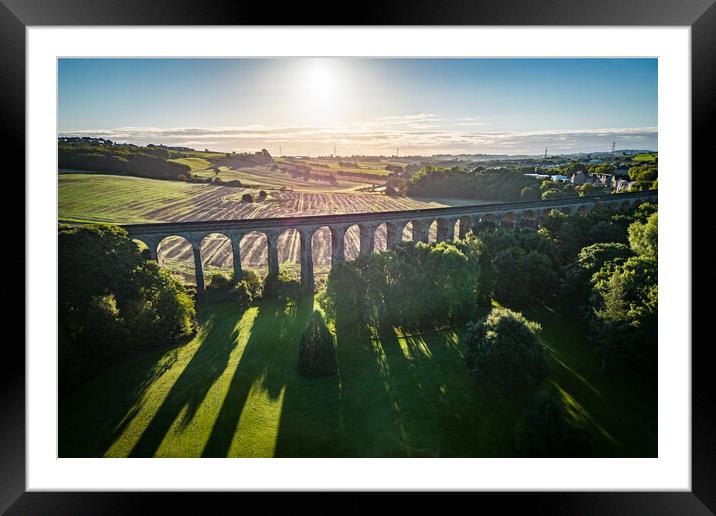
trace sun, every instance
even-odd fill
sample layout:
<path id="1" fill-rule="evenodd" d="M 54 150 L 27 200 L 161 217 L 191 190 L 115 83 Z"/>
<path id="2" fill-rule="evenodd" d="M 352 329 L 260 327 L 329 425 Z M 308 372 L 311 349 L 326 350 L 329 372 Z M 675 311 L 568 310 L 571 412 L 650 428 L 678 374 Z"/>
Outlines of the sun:
<path id="1" fill-rule="evenodd" d="M 315 59 L 303 63 L 298 80 L 299 92 L 297 101 L 303 103 L 303 107 L 315 116 L 326 116 L 335 115 L 340 106 L 341 88 L 339 72 L 335 66 L 328 59 Z"/>

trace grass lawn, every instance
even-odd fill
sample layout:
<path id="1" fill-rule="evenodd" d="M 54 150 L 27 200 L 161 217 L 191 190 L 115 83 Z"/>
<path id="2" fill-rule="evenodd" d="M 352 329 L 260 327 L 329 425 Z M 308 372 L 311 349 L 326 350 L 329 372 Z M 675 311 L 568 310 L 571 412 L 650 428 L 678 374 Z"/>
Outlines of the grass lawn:
<path id="1" fill-rule="evenodd" d="M 297 375 L 298 340 L 312 309 L 311 299 L 287 307 L 275 301 L 263 301 L 241 313 L 228 304 L 210 306 L 201 313 L 201 330 L 193 340 L 172 351 L 155 350 L 130 358 L 100 376 L 60 403 L 59 455 L 63 457 L 107 456 L 216 457 L 328 456 L 351 457 L 501 457 L 513 455 L 512 429 L 524 405 L 524 401 L 499 399 L 479 393 L 465 367 L 459 331 L 447 330 L 405 336 L 397 330 L 376 338 L 360 337 L 337 329 L 338 378 L 306 379 Z M 656 456 L 656 388 L 633 373 L 613 366 L 606 375 L 599 372 L 599 359 L 586 344 L 581 327 L 544 308 L 525 315 L 543 324 L 543 340 L 550 350 L 553 382 L 593 435 L 595 456 Z"/>

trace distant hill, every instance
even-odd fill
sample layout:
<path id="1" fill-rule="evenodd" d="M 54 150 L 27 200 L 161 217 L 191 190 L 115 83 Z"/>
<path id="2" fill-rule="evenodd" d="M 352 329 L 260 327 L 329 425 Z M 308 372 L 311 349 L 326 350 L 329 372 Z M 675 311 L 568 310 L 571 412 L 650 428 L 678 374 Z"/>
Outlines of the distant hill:
<path id="1" fill-rule="evenodd" d="M 102 172 L 110 174 L 144 177 L 158 179 L 186 179 L 191 169 L 186 165 L 167 161 L 171 158 L 183 155 L 177 152 L 154 146 L 142 147 L 129 144 L 116 144 L 112 141 L 98 138 L 58 138 L 58 168 Z"/>

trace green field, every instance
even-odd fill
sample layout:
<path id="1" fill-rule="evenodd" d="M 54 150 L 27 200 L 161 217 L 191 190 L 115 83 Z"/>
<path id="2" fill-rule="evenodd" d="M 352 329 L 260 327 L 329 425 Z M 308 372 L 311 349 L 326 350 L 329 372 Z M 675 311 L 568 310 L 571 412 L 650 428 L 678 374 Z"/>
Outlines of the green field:
<path id="1" fill-rule="evenodd" d="M 642 154 L 639 154 L 632 157 L 632 160 L 637 162 L 641 162 L 648 163 L 655 162 L 658 157 L 658 153 L 646 153 Z"/>
<path id="2" fill-rule="evenodd" d="M 353 213 L 423 208 L 465 204 L 465 200 L 449 200 L 431 201 L 364 193 L 357 194 L 341 192 L 339 187 L 332 192 L 326 192 L 312 184 L 313 190 L 307 187 L 302 191 L 284 191 L 268 190 L 268 200 L 258 203 L 242 203 L 242 195 L 248 192 L 255 196 L 259 190 L 254 188 L 238 188 L 216 185 L 99 174 L 60 173 L 58 179 L 58 190 L 59 218 L 63 220 L 124 223 L 163 222 L 193 220 L 239 219 L 265 217 L 298 216 L 337 213 Z"/>
<path id="3" fill-rule="evenodd" d="M 479 393 L 465 367 L 459 328 L 405 336 L 398 329 L 370 339 L 337 329 L 338 378 L 308 379 L 296 375 L 298 340 L 313 306 L 309 298 L 296 305 L 283 306 L 274 301 L 263 301 L 242 313 L 227 305 L 210 306 L 201 313 L 202 327 L 195 339 L 175 350 L 146 352 L 115 366 L 60 403 L 59 450 L 60 457 L 110 456 L 215 457 L 301 457 L 324 456 L 351 457 L 500 457 L 513 455 L 512 430 L 525 401 L 508 401 Z M 551 354 L 551 381 L 558 387 L 568 405 L 592 433 L 594 456 L 657 456 L 656 388 L 630 372 L 614 366 L 605 375 L 599 371 L 599 359 L 585 343 L 585 332 L 577 323 L 545 308 L 525 314 L 544 325 L 543 339 Z"/>
<path id="4" fill-rule="evenodd" d="M 383 168 L 391 162 L 370 163 L 366 162 L 356 162 L 356 167 L 341 167 L 336 160 L 308 159 L 302 160 L 294 159 L 276 158 L 275 162 L 284 165 L 301 165 L 311 167 L 313 173 L 321 175 L 330 174 L 335 176 L 337 180 L 336 185 L 331 185 L 326 182 L 313 180 L 307 181 L 293 177 L 286 171 L 273 169 L 269 166 L 260 165 L 235 168 L 224 166 L 215 167 L 210 160 L 198 155 L 196 156 L 172 159 L 170 161 L 190 166 L 192 175 L 203 178 L 212 178 L 216 176 L 223 181 L 229 181 L 238 180 L 249 187 L 260 189 L 278 189 L 283 188 L 303 192 L 353 192 L 371 183 L 372 177 L 379 185 L 391 173 Z M 355 172 L 368 175 L 368 177 L 354 177 L 337 175 L 338 171 Z M 208 159 L 216 156 L 208 155 Z"/>
<path id="5" fill-rule="evenodd" d="M 137 223 L 152 222 L 153 219 L 145 215 L 145 209 L 179 203 L 198 194 L 208 185 L 193 184 L 176 181 L 166 181 L 125 176 L 86 174 L 72 174 L 59 174 L 58 185 L 59 207 L 59 219 L 68 220 L 126 223 Z"/>

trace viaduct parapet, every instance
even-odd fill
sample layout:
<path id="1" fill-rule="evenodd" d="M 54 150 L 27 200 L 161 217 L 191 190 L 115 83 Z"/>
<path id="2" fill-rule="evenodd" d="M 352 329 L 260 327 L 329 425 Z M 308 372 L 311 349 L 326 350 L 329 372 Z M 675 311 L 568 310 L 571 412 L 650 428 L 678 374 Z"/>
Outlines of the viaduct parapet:
<path id="1" fill-rule="evenodd" d="M 350 227 L 357 225 L 360 232 L 360 255 L 373 252 L 375 230 L 385 223 L 387 235 L 386 247 L 390 248 L 401 240 L 405 226 L 411 222 L 413 241 L 428 242 L 429 229 L 435 221 L 437 228 L 436 241 L 452 240 L 456 236 L 462 240 L 472 227 L 482 221 L 491 221 L 498 225 L 510 227 L 534 227 L 545 214 L 554 209 L 570 215 L 586 214 L 599 205 L 617 210 L 630 208 L 645 201 L 658 201 L 657 190 L 554 200 L 475 205 L 398 211 L 294 217 L 122 225 L 130 237 L 146 244 L 153 259 L 158 259 L 159 244 L 166 238 L 174 236 L 183 237 L 192 245 L 198 294 L 202 295 L 205 289 L 201 255 L 201 243 L 209 234 L 225 235 L 231 242 L 235 278 L 242 278 L 240 242 L 248 232 L 264 233 L 268 246 L 268 276 L 276 276 L 279 270 L 278 249 L 278 236 L 285 231 L 295 228 L 300 238 L 301 283 L 306 290 L 313 291 L 314 285 L 312 242 L 313 234 L 320 228 L 329 228 L 331 236 L 331 263 L 345 260 L 344 235 Z"/>

